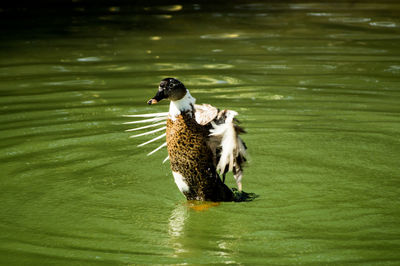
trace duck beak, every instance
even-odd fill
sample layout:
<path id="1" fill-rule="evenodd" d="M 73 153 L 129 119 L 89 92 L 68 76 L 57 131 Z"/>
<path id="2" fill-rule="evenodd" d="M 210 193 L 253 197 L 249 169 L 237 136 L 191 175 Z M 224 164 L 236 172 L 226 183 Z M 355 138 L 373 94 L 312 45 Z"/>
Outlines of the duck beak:
<path id="1" fill-rule="evenodd" d="M 155 99 L 153 98 L 151 99 L 147 102 L 149 105 L 156 104 L 159 102 Z"/>
<path id="2" fill-rule="evenodd" d="M 165 93 L 164 95 L 164 90 L 159 90 L 155 96 L 147 102 L 149 105 L 156 104 L 163 99 L 166 98 Z"/>

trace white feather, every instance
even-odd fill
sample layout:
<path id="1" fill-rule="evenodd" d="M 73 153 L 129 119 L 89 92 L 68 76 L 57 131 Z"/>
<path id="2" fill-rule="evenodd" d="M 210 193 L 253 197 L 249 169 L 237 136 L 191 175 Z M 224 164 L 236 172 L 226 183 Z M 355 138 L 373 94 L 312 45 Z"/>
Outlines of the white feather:
<path id="1" fill-rule="evenodd" d="M 168 159 L 169 161 L 169 156 L 167 156 L 163 161 L 162 163 L 164 164 Z"/>
<path id="2" fill-rule="evenodd" d="M 160 123 L 151 124 L 149 125 L 136 128 L 125 130 L 127 132 L 136 131 L 148 128 L 154 127 L 165 124 L 165 122 L 158 122 Z"/>
<path id="3" fill-rule="evenodd" d="M 141 147 L 153 142 L 166 136 L 166 133 L 163 133 L 163 134 L 152 139 L 146 142 L 139 144 L 138 147 Z"/>
<path id="4" fill-rule="evenodd" d="M 221 138 L 220 147 L 221 145 L 222 149 L 219 161 L 217 165 L 217 170 L 221 172 L 224 171 L 227 166 L 229 171 L 232 171 L 234 164 L 234 159 L 238 156 L 239 148 L 238 138 L 233 122 L 233 118 L 238 114 L 234 111 L 228 110 L 226 116 L 225 123 L 218 125 L 214 122 L 211 123 L 214 128 L 209 131 L 211 132 L 210 136 L 215 136 Z"/>
<path id="5" fill-rule="evenodd" d="M 189 191 L 189 187 L 186 182 L 185 179 L 180 173 L 172 171 L 174 178 L 175 182 L 179 189 L 182 193 L 185 192 Z"/>
<path id="6" fill-rule="evenodd" d="M 164 117 L 155 117 L 155 118 L 140 120 L 128 122 L 122 123 L 125 124 L 132 124 L 143 123 L 156 122 L 167 119 Z"/>
<path id="7" fill-rule="evenodd" d="M 160 113 L 155 113 L 145 114 L 129 115 L 123 115 L 123 117 L 158 117 L 162 116 L 166 117 L 168 116 L 168 112 L 162 112 Z"/>
<path id="8" fill-rule="evenodd" d="M 146 155 L 149 156 L 156 152 L 167 145 L 167 144 L 165 141 L 164 143 Z"/>
<path id="9" fill-rule="evenodd" d="M 152 134 L 159 131 L 166 129 L 166 126 L 150 131 L 135 135 L 130 136 L 130 138 L 134 138 L 147 135 Z"/>
<path id="10" fill-rule="evenodd" d="M 181 114 L 181 112 L 192 110 L 195 103 L 196 99 L 191 96 L 188 90 L 187 90 L 185 95 L 182 99 L 175 101 L 171 101 L 169 111 L 169 117 L 174 121 L 175 121 L 177 116 Z"/>

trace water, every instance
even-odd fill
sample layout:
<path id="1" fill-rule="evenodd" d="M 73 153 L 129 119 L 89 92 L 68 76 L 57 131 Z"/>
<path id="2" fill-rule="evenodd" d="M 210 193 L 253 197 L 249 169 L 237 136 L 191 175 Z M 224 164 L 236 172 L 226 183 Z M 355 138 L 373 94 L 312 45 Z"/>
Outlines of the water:
<path id="1" fill-rule="evenodd" d="M 396 1 L 345 1 L 333 4 L 313 1 L 279 2 L 259 2 L 239 1 L 209 4 L 190 2 L 166 5 L 155 2 L 135 5 L 128 2 L 96 3 L 75 1 L 20 8 L 11 5 L 1 8 L 0 77 L 0 153 L 1 161 L 0 206 L 0 265 L 48 265 L 211 264 L 325 265 L 329 264 L 400 265 L 399 187 L 400 134 L 400 4 Z M 158 144 L 136 148 L 142 140 L 129 138 L 126 114 L 161 112 L 169 109 L 166 103 L 148 107 L 145 102 L 156 93 L 158 81 L 167 76 L 177 77 L 184 82 L 198 102 L 236 110 L 248 134 L 243 136 L 249 148 L 251 159 L 244 176 L 244 190 L 260 195 L 255 201 L 243 203 L 224 203 L 214 206 L 198 206 L 187 203 L 174 184 L 168 164 L 160 164 L 167 154 L 165 150 L 150 157 L 144 156 Z M 228 184 L 234 186 L 233 178 L 228 176 Z"/>

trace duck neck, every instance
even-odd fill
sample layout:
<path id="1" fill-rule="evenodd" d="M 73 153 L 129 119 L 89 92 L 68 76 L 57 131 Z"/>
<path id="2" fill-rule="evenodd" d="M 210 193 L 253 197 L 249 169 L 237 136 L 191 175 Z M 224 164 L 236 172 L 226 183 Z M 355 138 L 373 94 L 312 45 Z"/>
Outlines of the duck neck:
<path id="1" fill-rule="evenodd" d="M 175 120 L 177 116 L 181 114 L 181 113 L 188 112 L 189 110 L 189 114 L 193 116 L 194 106 L 196 99 L 191 96 L 188 90 L 187 90 L 185 95 L 182 99 L 175 101 L 171 101 L 169 111 L 169 115 L 170 119 Z"/>

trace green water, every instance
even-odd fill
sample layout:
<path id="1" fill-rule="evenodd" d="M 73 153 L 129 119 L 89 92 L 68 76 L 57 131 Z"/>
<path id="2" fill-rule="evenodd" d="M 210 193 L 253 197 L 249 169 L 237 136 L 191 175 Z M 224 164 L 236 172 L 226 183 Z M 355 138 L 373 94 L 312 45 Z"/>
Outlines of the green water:
<path id="1" fill-rule="evenodd" d="M 335 3 L 306 1 L 272 2 L 231 1 L 211 4 L 188 2 L 177 4 L 114 2 L 97 4 L 74 1 L 61 5 L 29 6 L 24 9 L 13 6 L 0 8 L 0 265 L 116 265 L 149 264 L 337 265 L 348 264 L 369 265 L 400 265 L 400 259 L 400 2 L 393 1 L 352 1 Z M 260 195 L 255 201 L 243 203 L 223 203 L 203 211 L 196 211 L 188 205 L 174 183 L 168 164 L 162 164 L 166 151 L 145 157 L 157 144 L 137 148 L 143 140 L 129 138 L 127 119 L 121 115 L 167 111 L 168 103 L 148 107 L 145 102 L 156 93 L 158 81 L 169 76 L 177 77 L 188 87 L 198 102 L 236 110 L 248 134 L 244 135 L 251 157 L 243 179 L 244 190 Z M 227 176 L 227 182 L 234 187 L 233 177 Z"/>

